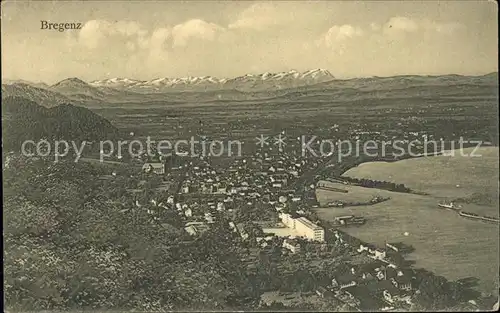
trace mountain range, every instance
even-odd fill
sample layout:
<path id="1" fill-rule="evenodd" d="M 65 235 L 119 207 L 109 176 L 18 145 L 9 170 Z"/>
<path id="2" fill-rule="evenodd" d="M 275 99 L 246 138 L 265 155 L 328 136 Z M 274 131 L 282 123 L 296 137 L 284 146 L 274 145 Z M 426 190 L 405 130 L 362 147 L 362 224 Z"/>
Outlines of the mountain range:
<path id="1" fill-rule="evenodd" d="M 323 69 L 316 69 L 303 72 L 292 71 L 276 73 L 249 74 L 229 79 L 219 79 L 211 76 L 174 78 L 160 78 L 144 81 L 127 78 L 115 78 L 86 82 L 78 78 L 68 78 L 52 85 L 22 81 L 2 81 L 2 99 L 11 96 L 25 98 L 50 108 L 66 102 L 77 105 L 105 105 L 111 103 L 142 103 L 151 101 L 172 102 L 240 101 L 249 100 L 276 99 L 285 101 L 309 98 L 321 101 L 357 100 L 367 98 L 455 95 L 464 96 L 472 96 L 476 94 L 490 94 L 497 95 L 498 79 L 498 72 L 477 76 L 448 75 L 432 76 L 404 75 L 403 76 L 344 79 L 335 79 L 331 73 Z"/>
<path id="2" fill-rule="evenodd" d="M 89 84 L 96 87 L 109 87 L 121 90 L 128 90 L 136 92 L 166 92 L 171 90 L 182 91 L 224 90 L 233 89 L 243 91 L 257 91 L 276 89 L 283 89 L 319 83 L 333 80 L 334 76 L 329 71 L 322 69 L 317 69 L 304 72 L 300 72 L 293 70 L 286 72 L 277 73 L 249 74 L 230 79 L 226 78 L 220 79 L 213 76 L 173 78 L 158 78 L 147 81 L 143 81 L 125 78 L 114 78 L 102 80 L 91 81 Z"/>

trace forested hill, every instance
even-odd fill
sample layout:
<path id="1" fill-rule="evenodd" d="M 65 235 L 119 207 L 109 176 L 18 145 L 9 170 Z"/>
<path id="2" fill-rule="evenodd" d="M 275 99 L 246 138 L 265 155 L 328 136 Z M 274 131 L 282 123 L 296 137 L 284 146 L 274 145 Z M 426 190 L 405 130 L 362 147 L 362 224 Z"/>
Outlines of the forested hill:
<path id="1" fill-rule="evenodd" d="M 156 223 L 145 210 L 134 209 L 133 200 L 125 190 L 130 183 L 137 184 L 138 180 L 129 175 L 134 172 L 125 170 L 112 181 L 104 181 L 98 178 L 107 172 L 103 168 L 84 163 L 64 162 L 49 164 L 43 160 L 25 159 L 22 166 L 10 166 L 4 170 L 4 219 L 5 307 L 14 312 L 53 310 L 70 311 L 76 309 L 93 311 L 110 309 L 164 312 L 174 310 L 217 310 L 255 307 L 260 295 L 258 288 L 253 285 L 261 279 L 246 272 L 246 265 L 240 260 L 249 255 L 236 242 L 239 236 L 233 232 L 222 218 L 199 240 L 191 240 L 181 227 L 179 215 L 174 211 L 166 211 L 169 223 Z"/>
<path id="2" fill-rule="evenodd" d="M 2 139 L 4 148 L 8 150 L 15 149 L 19 149 L 23 141 L 28 140 L 36 141 L 42 139 L 53 140 L 60 139 L 80 141 L 83 140 L 91 141 L 109 139 L 114 139 L 118 134 L 118 130 L 106 119 L 85 108 L 80 107 L 69 104 L 62 104 L 58 106 L 50 108 L 46 108 L 30 100 L 20 97 L 7 97 L 2 100 Z"/>

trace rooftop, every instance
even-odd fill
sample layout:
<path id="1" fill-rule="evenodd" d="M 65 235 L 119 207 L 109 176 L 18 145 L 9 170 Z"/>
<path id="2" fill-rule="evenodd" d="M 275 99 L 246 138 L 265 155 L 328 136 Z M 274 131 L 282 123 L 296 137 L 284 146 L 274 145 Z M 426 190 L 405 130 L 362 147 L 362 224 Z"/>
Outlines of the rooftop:
<path id="1" fill-rule="evenodd" d="M 301 217 L 297 219 L 296 220 L 296 221 L 301 223 L 307 227 L 314 230 L 318 230 L 322 229 L 321 227 L 313 223 L 306 218 L 305 217 Z"/>
<path id="2" fill-rule="evenodd" d="M 150 166 L 154 168 L 160 168 L 164 167 L 164 164 L 162 163 L 146 163 L 142 166 L 144 167 L 148 167 Z"/>

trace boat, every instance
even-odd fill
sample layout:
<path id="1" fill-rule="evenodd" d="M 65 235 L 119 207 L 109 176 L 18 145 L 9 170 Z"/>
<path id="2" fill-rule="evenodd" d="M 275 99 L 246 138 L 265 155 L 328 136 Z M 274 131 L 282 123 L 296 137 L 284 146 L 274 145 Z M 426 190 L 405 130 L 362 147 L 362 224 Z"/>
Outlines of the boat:
<path id="1" fill-rule="evenodd" d="M 449 203 L 438 203 L 438 207 L 439 207 L 451 210 L 455 210 L 459 209 L 453 204 L 455 203 L 451 202 Z"/>
<path id="2" fill-rule="evenodd" d="M 327 206 L 330 207 L 343 207 L 344 205 L 344 203 L 340 201 L 335 201 L 327 203 Z"/>
<path id="3" fill-rule="evenodd" d="M 383 202 L 388 200 L 391 198 L 385 198 L 378 196 L 376 196 L 370 200 L 371 205 L 372 204 L 375 204 Z"/>

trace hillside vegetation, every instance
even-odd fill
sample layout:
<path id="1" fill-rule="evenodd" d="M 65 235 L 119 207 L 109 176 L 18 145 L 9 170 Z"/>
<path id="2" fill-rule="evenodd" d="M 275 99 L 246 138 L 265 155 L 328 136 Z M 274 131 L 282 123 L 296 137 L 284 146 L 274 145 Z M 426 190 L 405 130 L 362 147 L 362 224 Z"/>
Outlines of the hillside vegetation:
<path id="1" fill-rule="evenodd" d="M 80 107 L 69 104 L 62 104 L 58 106 L 50 108 L 45 108 L 30 100 L 19 97 L 9 97 L 2 100 L 3 145 L 5 150 L 19 150 L 23 141 L 28 140 L 37 141 L 41 139 L 53 140 L 60 139 L 80 141 L 85 140 L 90 141 L 104 139 L 111 139 L 118 135 L 118 130 L 106 119 L 85 108 Z"/>
<path id="2" fill-rule="evenodd" d="M 185 309 L 215 309 L 241 307 L 243 302 L 251 302 L 258 297 L 254 292 L 238 256 L 241 252 L 232 243 L 234 239 L 226 223 L 216 226 L 200 241 L 186 241 L 181 228 L 167 223 L 153 223 L 147 213 L 133 210 L 133 202 L 116 203 L 115 192 L 125 191 L 125 182 L 117 182 L 112 189 L 97 178 L 103 174 L 103 169 L 86 164 L 69 162 L 50 165 L 41 160 L 15 159 L 4 172 L 4 235 L 5 307 L 18 311 L 65 309 L 102 309 L 119 308 L 123 310 L 134 309 L 143 311 Z"/>

